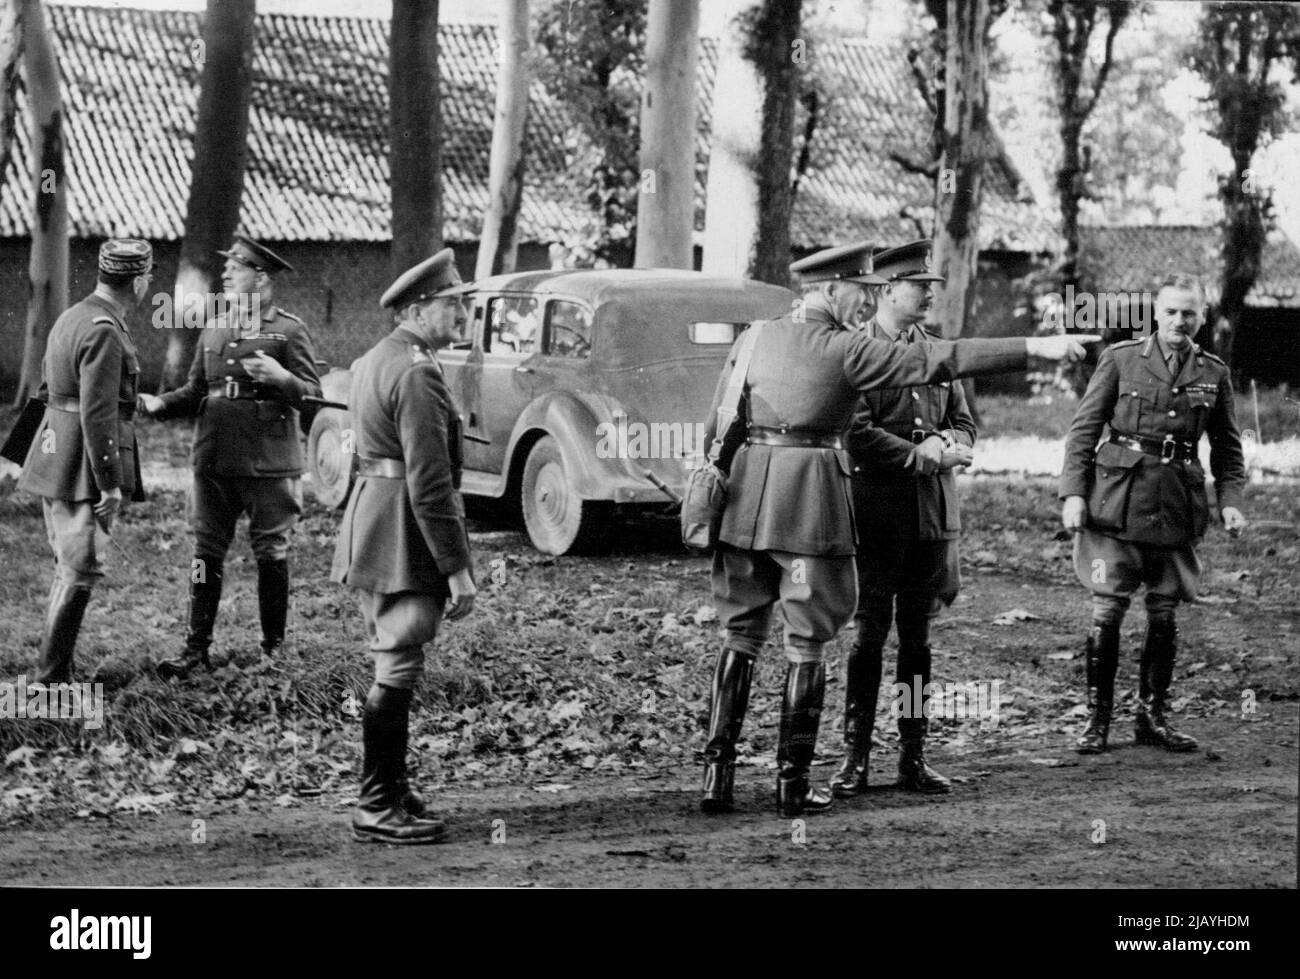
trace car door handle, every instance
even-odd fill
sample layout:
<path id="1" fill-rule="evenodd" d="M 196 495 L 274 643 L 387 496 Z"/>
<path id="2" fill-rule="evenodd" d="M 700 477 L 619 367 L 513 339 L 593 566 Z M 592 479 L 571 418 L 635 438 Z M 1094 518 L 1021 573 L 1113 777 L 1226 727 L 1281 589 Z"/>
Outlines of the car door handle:
<path id="1" fill-rule="evenodd" d="M 514 367 L 514 372 L 520 374 L 534 374 L 536 370 L 527 366 L 522 365 Z"/>

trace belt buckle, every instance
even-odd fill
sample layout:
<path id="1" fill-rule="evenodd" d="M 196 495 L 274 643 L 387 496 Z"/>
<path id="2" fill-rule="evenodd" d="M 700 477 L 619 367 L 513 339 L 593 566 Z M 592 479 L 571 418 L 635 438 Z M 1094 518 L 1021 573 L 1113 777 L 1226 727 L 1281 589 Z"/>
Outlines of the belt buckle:
<path id="1" fill-rule="evenodd" d="M 238 399 L 240 383 L 228 377 L 225 382 L 224 394 L 227 399 Z"/>
<path id="2" fill-rule="evenodd" d="M 929 433 L 921 429 L 913 429 L 911 432 L 911 441 L 915 444 L 920 444 L 927 438 Z"/>
<path id="3" fill-rule="evenodd" d="M 1174 460 L 1177 450 L 1177 444 L 1172 435 L 1167 435 L 1162 443 L 1160 453 L 1160 461 L 1163 466 Z"/>

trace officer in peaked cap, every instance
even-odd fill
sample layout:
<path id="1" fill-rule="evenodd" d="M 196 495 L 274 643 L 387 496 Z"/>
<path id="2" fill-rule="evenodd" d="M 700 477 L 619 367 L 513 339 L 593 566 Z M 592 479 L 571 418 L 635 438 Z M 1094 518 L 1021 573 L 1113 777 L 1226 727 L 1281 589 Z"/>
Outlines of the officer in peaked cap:
<path id="1" fill-rule="evenodd" d="M 1084 349 L 1071 338 L 935 341 L 902 347 L 847 328 L 867 300 L 867 286 L 886 282 L 873 268 L 871 244 L 867 242 L 825 250 L 795 262 L 790 268 L 802 277 L 805 295 L 788 316 L 749 328 L 736 342 L 722 371 L 706 424 L 706 445 L 715 443 L 717 466 L 730 475 L 712 568 L 712 597 L 727 634 L 714 668 L 701 805 L 709 813 L 733 809 L 736 748 L 747 707 L 754 662 L 765 644 L 777 603 L 782 608 L 787 666 L 777 752 L 777 805 L 786 817 L 826 810 L 831 797 L 811 784 L 811 770 L 825 688 L 824 647 L 853 616 L 857 601 L 856 542 L 847 456 L 842 442 L 861 393 L 880 387 L 919 385 L 960 376 L 1022 369 L 1030 351 L 1055 359 L 1082 355 Z M 735 423 L 720 431 L 717 414 L 739 354 L 753 345 Z M 810 506 L 808 487 L 820 490 Z"/>
<path id="2" fill-rule="evenodd" d="M 424 645 L 435 639 L 442 618 L 457 619 L 469 613 L 476 592 L 459 488 L 462 458 L 460 418 L 434 351 L 460 338 L 467 319 L 460 295 L 470 288 L 461 284 L 450 249 L 443 250 L 399 276 L 382 297 L 379 305 L 394 311 L 397 328 L 354 363 L 349 405 L 356 436 L 359 475 L 341 522 L 331 578 L 356 590 L 368 634 L 376 675 L 365 702 L 363 720 L 363 781 L 352 823 L 355 838 L 365 841 L 412 844 L 441 842 L 446 836 L 443 822 L 427 817 L 422 800 L 410 790 L 405 769 L 411 693 L 423 670 Z"/>
<path id="3" fill-rule="evenodd" d="M 148 241 L 124 238 L 107 240 L 99 251 L 97 284 L 93 293 L 61 314 L 50 332 L 43 361 L 39 399 L 45 402 L 44 415 L 27 454 L 18 488 L 42 497 L 48 535 L 55 552 L 55 571 L 40 652 L 37 681 L 53 683 L 73 681 L 73 656 L 79 629 L 95 583 L 102 577 L 111 525 L 123 498 L 144 499 L 132 416 L 136 408 L 139 362 L 127 322 L 128 314 L 146 297 L 151 276 L 152 251 Z"/>
<path id="4" fill-rule="evenodd" d="M 184 649 L 178 656 L 158 663 L 162 677 L 183 676 L 199 665 L 206 666 L 224 580 L 224 560 L 241 514 L 248 513 L 250 538 L 258 569 L 258 599 L 263 655 L 275 655 L 285 641 L 290 589 L 288 558 L 290 538 L 301 511 L 302 452 L 299 436 L 299 411 L 305 397 L 321 397 L 313 342 L 304 321 L 273 304 L 273 276 L 293 267 L 269 248 L 246 235 L 236 235 L 231 248 L 220 252 L 226 259 L 222 275 L 223 294 L 199 341 L 186 385 L 165 395 L 142 397 L 146 410 L 157 419 L 197 415 L 192 460 L 194 471 L 190 508 L 195 541 L 194 560 L 190 570 L 188 626 Z"/>
<path id="5" fill-rule="evenodd" d="M 1059 490 L 1064 528 L 1074 534 L 1075 575 L 1092 592 L 1092 623 L 1084 645 L 1089 720 L 1075 747 L 1082 754 L 1107 751 L 1120 649 L 1122 620 L 1138 588 L 1145 585 L 1146 632 L 1140 656 L 1134 731 L 1136 741 L 1179 753 L 1198 749 L 1196 739 L 1174 728 L 1168 712 L 1178 640 L 1175 612 L 1179 603 L 1195 601 L 1201 567 L 1195 551 L 1213 518 L 1234 536 L 1247 527 L 1241 508 L 1246 473 L 1228 366 L 1192 342 L 1205 320 L 1205 291 L 1196 277 L 1181 272 L 1164 278 L 1155 298 L 1156 334 L 1115 344 L 1103 352 L 1068 433 Z M 1198 450 L 1202 434 L 1208 437 L 1217 500 L 1212 513 Z"/>
<path id="6" fill-rule="evenodd" d="M 923 749 L 928 724 L 924 713 L 931 668 L 930 626 L 941 609 L 952 602 L 959 588 L 957 541 L 961 526 L 954 468 L 970 461 L 976 428 L 960 383 L 946 379 L 930 384 L 875 390 L 861 395 L 846 446 L 853 460 L 852 488 L 859 538 L 856 562 L 859 586 L 856 640 L 846 660 L 844 727 L 845 760 L 831 780 L 832 793 L 844 799 L 865 792 L 885 641 L 895 621 L 898 629 L 897 682 L 918 693 L 905 699 L 909 709 L 897 721 L 900 737 L 899 780 L 906 789 L 935 793 L 950 791 L 949 781 L 926 764 Z M 934 299 L 931 283 L 943 281 L 930 267 L 931 241 L 923 239 L 875 253 L 875 271 L 886 283 L 878 289 L 876 313 L 862 328 L 867 335 L 898 346 L 935 341 L 922 325 Z M 911 717 L 911 704 L 922 705 L 920 717 Z"/>

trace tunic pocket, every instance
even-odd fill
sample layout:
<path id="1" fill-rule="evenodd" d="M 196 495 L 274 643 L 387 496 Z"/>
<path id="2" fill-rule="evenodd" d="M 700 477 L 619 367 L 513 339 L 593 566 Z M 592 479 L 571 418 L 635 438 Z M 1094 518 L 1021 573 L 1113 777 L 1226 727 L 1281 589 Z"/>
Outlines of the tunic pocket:
<path id="1" fill-rule="evenodd" d="M 1125 529 L 1129 498 L 1136 469 L 1142 463 L 1143 453 L 1108 442 L 1098 450 L 1093 472 L 1093 484 L 1088 501 L 1089 525 L 1094 529 L 1102 531 L 1121 531 Z"/>

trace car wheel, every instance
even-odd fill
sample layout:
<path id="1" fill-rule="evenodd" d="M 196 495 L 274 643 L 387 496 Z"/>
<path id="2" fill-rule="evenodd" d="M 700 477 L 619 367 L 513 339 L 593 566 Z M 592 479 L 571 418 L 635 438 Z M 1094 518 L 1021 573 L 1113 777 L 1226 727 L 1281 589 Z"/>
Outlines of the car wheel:
<path id="1" fill-rule="evenodd" d="M 524 467 L 521 490 L 523 517 L 530 538 L 537 549 L 546 554 L 561 555 L 587 547 L 596 539 L 610 512 L 610 504 L 606 501 L 584 500 L 575 492 L 557 442 L 550 435 L 542 438 L 532 447 Z"/>
<path id="2" fill-rule="evenodd" d="M 323 408 L 314 418 L 308 439 L 307 449 L 313 496 L 323 505 L 332 509 L 340 508 L 345 504 L 355 477 L 356 455 L 354 451 L 344 451 L 344 432 L 350 425 L 347 413 L 336 408 Z"/>

